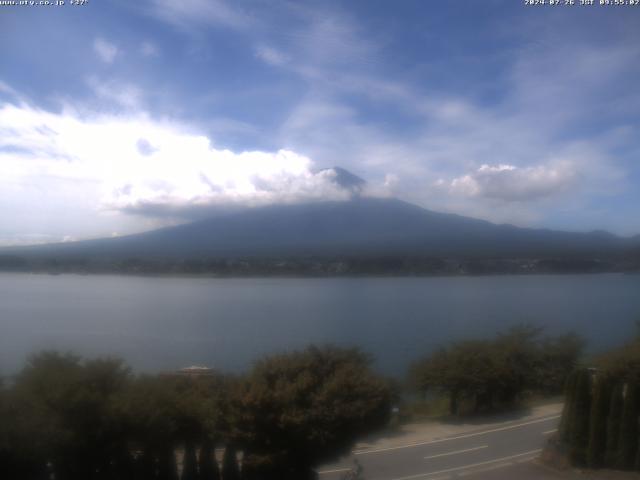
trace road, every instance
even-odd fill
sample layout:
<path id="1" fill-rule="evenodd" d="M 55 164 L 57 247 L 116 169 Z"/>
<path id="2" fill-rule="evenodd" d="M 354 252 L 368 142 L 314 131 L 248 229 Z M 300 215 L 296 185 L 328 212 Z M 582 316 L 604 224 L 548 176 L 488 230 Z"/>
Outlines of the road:
<path id="1" fill-rule="evenodd" d="M 440 480 L 470 476 L 475 479 L 504 478 L 533 479 L 544 478 L 537 467 L 533 467 L 530 462 L 539 455 L 547 437 L 556 430 L 560 415 L 554 414 L 541 417 L 492 425 L 486 428 L 448 437 L 386 447 L 356 451 L 350 456 L 333 465 L 328 465 L 319 469 L 320 480 L 340 480 L 354 465 L 354 458 L 362 465 L 364 475 L 367 480 Z"/>

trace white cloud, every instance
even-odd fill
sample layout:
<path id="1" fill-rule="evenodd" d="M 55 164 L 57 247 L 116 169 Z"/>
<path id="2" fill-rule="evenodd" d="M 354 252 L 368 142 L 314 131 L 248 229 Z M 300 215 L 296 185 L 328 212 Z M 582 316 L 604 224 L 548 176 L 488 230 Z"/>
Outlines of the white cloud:
<path id="1" fill-rule="evenodd" d="M 93 45 L 94 50 L 102 61 L 109 64 L 114 61 L 119 52 L 117 46 L 101 38 L 96 38 Z"/>
<path id="2" fill-rule="evenodd" d="M 159 56 L 160 53 L 158 47 L 153 43 L 149 41 L 145 41 L 141 44 L 140 48 L 140 52 L 143 56 L 148 57 L 154 57 Z"/>
<path id="3" fill-rule="evenodd" d="M 104 209 L 162 216 L 191 217 L 217 206 L 250 206 L 320 200 L 347 200 L 350 194 L 336 184 L 334 170 L 317 171 L 311 159 L 292 151 L 282 150 L 274 152 L 251 151 L 239 152 L 215 148 L 209 138 L 179 124 L 152 120 L 146 115 L 104 115 L 82 116 L 72 112 L 53 113 L 22 105 L 5 104 L 0 107 L 0 130 L 12 132 L 0 140 L 0 184 L 39 185 L 45 189 L 53 180 L 67 182 L 71 189 L 74 183 L 85 184 L 92 183 Z"/>
<path id="4" fill-rule="evenodd" d="M 277 66 L 281 66 L 289 62 L 290 58 L 289 56 L 278 50 L 269 46 L 261 45 L 256 48 L 255 56 L 260 59 L 266 63 L 272 65 Z"/>
<path id="5" fill-rule="evenodd" d="M 388 188 L 405 199 L 432 209 L 473 216 L 499 222 L 507 221 L 527 225 L 529 221 L 540 225 L 550 218 L 586 219 L 596 198 L 625 188 L 629 159 L 618 155 L 634 141 L 612 134 L 620 125 L 620 113 L 632 113 L 640 103 L 640 97 L 634 89 L 616 90 L 611 88 L 617 78 L 630 78 L 630 57 L 638 51 L 617 42 L 615 46 L 588 45 L 578 48 L 571 54 L 565 49 L 515 49 L 500 77 L 505 82 L 501 94 L 489 101 L 469 93 L 443 93 L 401 78 L 402 73 L 386 70 L 383 76 L 377 68 L 378 51 L 385 47 L 360 35 L 359 30 L 343 18 L 317 21 L 285 51 L 292 59 L 284 66 L 309 84 L 309 93 L 294 106 L 279 132 L 280 143 L 310 155 L 319 162 L 336 162 L 346 167 L 366 169 L 368 176 L 382 182 L 385 174 L 392 172 L 399 177 Z M 393 122 L 374 114 L 378 108 L 392 117 L 401 115 L 407 127 L 401 131 L 393 131 Z M 331 32 L 347 44 L 346 48 L 320 41 Z M 611 123 L 594 127 L 592 119 L 611 118 Z M 362 114 L 363 99 L 374 115 Z M 589 218 L 589 229 L 603 226 Z M 626 225 L 626 220 L 618 216 L 618 223 Z"/>
<path id="6" fill-rule="evenodd" d="M 484 164 L 472 173 L 456 178 L 449 182 L 442 180 L 438 181 L 438 185 L 447 185 L 452 193 L 472 197 L 481 197 L 506 201 L 528 201 L 552 196 L 565 191 L 575 183 L 577 177 L 577 173 L 571 164 L 562 163 L 557 165 L 543 165 L 520 168 L 513 165 L 504 164 L 498 165 L 490 165 Z"/>
<path id="7" fill-rule="evenodd" d="M 355 19 L 336 11 L 329 11 L 322 8 L 317 10 L 308 9 L 303 16 L 304 25 L 294 34 L 295 42 L 291 42 L 301 61 L 314 68 L 347 67 L 350 71 L 355 67 L 365 67 L 376 61 L 378 45 L 365 36 L 359 27 L 359 22 Z"/>
<path id="8" fill-rule="evenodd" d="M 146 5 L 147 12 L 152 16 L 181 29 L 189 31 L 196 27 L 211 26 L 223 26 L 236 29 L 246 29 L 254 23 L 253 19 L 240 9 L 222 0 L 183 0 L 178 2 L 171 0 L 147 0 Z"/>
<path id="9" fill-rule="evenodd" d="M 86 82 L 93 91 L 97 98 L 104 100 L 119 107 L 127 109 L 140 109 L 142 104 L 143 97 L 143 93 L 141 89 L 135 85 L 124 82 L 120 82 L 113 80 L 108 80 L 100 79 L 95 76 L 91 76 L 86 79 Z"/>
<path id="10" fill-rule="evenodd" d="M 399 184 L 400 182 L 400 178 L 398 175 L 394 174 L 386 174 L 384 178 L 384 183 L 383 185 L 387 188 L 392 190 L 396 188 Z"/>
<path id="11" fill-rule="evenodd" d="M 638 47 L 613 41 L 609 44 L 558 41 L 553 48 L 540 48 L 539 43 L 518 42 L 501 56 L 495 93 L 483 97 L 484 86 L 468 85 L 467 90 L 444 87 L 419 73 L 440 66 L 427 59 L 413 71 L 402 67 L 402 62 L 386 65 L 382 61 L 389 55 L 383 31 L 367 35 L 358 19 L 327 9 L 288 4 L 298 15 L 293 22 L 282 22 L 282 32 L 267 32 L 248 15 L 236 3 L 199 0 L 186 1 L 148 0 L 153 16 L 192 33 L 202 27 L 223 26 L 243 31 L 247 45 L 254 45 L 253 55 L 268 64 L 279 66 L 305 83 L 306 96 L 287 96 L 291 108 L 280 125 L 249 123 L 226 117 L 224 110 L 202 127 L 225 142 L 237 135 L 313 159 L 316 166 L 340 165 L 364 173 L 388 191 L 428 208 L 475 216 L 495 221 L 537 222 L 543 224 L 562 210 L 579 225 L 599 196 L 624 189 L 624 180 L 635 157 L 622 155 L 636 140 L 612 137 L 610 130 L 621 127 L 619 112 L 635 115 L 640 104 L 638 91 L 618 84 L 623 79 L 632 79 Z M 135 151 L 130 161 L 142 156 L 153 166 L 152 158 L 161 158 L 167 151 L 141 125 L 152 124 L 178 136 L 200 137 L 178 125 L 149 120 L 137 113 L 154 98 L 153 88 L 141 90 L 125 82 L 92 78 L 90 84 L 97 97 L 126 111 L 118 117 L 70 115 L 84 123 L 114 120 L 139 130 L 129 144 Z M 128 210 L 181 204 L 184 211 L 201 200 L 172 184 L 164 191 L 164 183 L 122 182 L 109 184 L 123 192 L 104 196 L 114 203 L 119 199 Z M 194 180 L 201 189 L 210 188 L 202 204 L 214 203 L 219 187 L 207 174 Z M 257 204 L 279 180 L 249 182 L 258 192 L 251 201 Z M 223 184 L 221 199 L 239 198 L 242 203 L 250 197 Z M 218 155 L 225 150 L 200 146 L 194 150 L 201 158 Z M 266 96 L 282 87 L 267 83 L 258 92 Z M 226 97 L 230 93 L 216 87 L 215 97 Z M 604 225 L 590 219 L 583 224 L 595 228 Z M 626 225 L 628 220 L 617 214 L 618 225 Z M 628 119 L 628 128 L 633 132 L 634 115 Z M 135 198 L 146 187 L 153 193 Z M 126 171 L 117 160 L 114 171 Z M 309 183 L 317 181 L 309 167 Z M 192 169 L 193 162 L 177 157 Z M 232 159 L 244 154 L 232 152 Z M 253 122 L 249 114 L 243 120 Z"/>
<path id="12" fill-rule="evenodd" d="M 12 88 L 4 82 L 0 81 L 0 93 L 5 93 L 11 96 L 17 96 L 17 92 Z"/>

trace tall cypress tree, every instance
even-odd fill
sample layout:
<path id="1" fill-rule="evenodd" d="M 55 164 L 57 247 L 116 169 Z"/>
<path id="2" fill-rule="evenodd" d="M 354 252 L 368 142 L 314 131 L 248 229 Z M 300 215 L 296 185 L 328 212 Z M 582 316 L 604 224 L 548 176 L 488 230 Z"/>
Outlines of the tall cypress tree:
<path id="1" fill-rule="evenodd" d="M 576 381 L 579 373 L 575 371 L 568 377 L 565 387 L 565 399 L 564 406 L 559 428 L 559 437 L 561 442 L 568 443 L 570 439 L 570 426 L 573 413 L 573 409 L 574 405 L 573 402 L 575 395 Z"/>
<path id="2" fill-rule="evenodd" d="M 636 453 L 634 469 L 636 471 L 640 471 L 640 437 L 638 443 L 638 448 Z"/>
<path id="3" fill-rule="evenodd" d="M 613 388 L 609 408 L 609 413 L 607 419 L 607 438 L 605 458 L 605 465 L 609 467 L 613 467 L 617 464 L 620 429 L 620 424 L 622 415 L 623 399 L 623 384 L 619 383 Z"/>
<path id="4" fill-rule="evenodd" d="M 135 458 L 134 463 L 134 478 L 137 480 L 154 480 L 156 477 L 156 458 L 151 452 L 150 448 L 145 448 L 142 453 Z"/>
<path id="5" fill-rule="evenodd" d="M 249 452 L 245 451 L 243 458 L 241 476 L 241 480 L 263 480 L 262 476 L 263 477 L 268 476 L 270 472 L 261 471 L 258 464 L 257 457 Z"/>
<path id="6" fill-rule="evenodd" d="M 203 443 L 200 451 L 199 460 L 199 464 L 200 480 L 220 480 L 220 473 L 217 461 L 215 457 L 215 445 L 210 440 L 206 439 Z"/>
<path id="7" fill-rule="evenodd" d="M 168 447 L 163 449 L 159 452 L 158 461 L 158 480 L 178 480 L 178 476 L 174 448 Z"/>
<path id="8" fill-rule="evenodd" d="M 591 402 L 591 375 L 588 370 L 584 369 L 579 371 L 576 381 L 575 394 L 573 400 L 573 410 L 570 422 L 569 442 L 570 448 L 570 457 L 573 464 L 578 465 L 586 465 L 586 448 L 588 443 L 589 435 L 590 406 Z"/>
<path id="9" fill-rule="evenodd" d="M 607 420 L 607 416 L 611 399 L 611 380 L 601 374 L 596 380 L 593 399 L 591 407 L 591 416 L 590 423 L 589 440 L 587 452 L 587 465 L 591 468 L 600 468 L 604 466 L 604 462 L 606 446 Z"/>
<path id="10" fill-rule="evenodd" d="M 198 480 L 197 459 L 195 449 L 193 442 L 186 442 L 185 447 L 181 480 Z"/>
<path id="11" fill-rule="evenodd" d="M 240 480 L 240 474 L 237 460 L 236 455 L 236 449 L 231 445 L 227 445 L 224 452 L 223 459 L 222 472 L 222 476 L 223 480 Z"/>
<path id="12" fill-rule="evenodd" d="M 635 464 L 635 457 L 638 444 L 638 417 L 639 413 L 638 402 L 639 396 L 638 385 L 635 381 L 627 383 L 620 426 L 619 446 L 618 457 L 618 467 L 624 469 L 633 469 Z"/>

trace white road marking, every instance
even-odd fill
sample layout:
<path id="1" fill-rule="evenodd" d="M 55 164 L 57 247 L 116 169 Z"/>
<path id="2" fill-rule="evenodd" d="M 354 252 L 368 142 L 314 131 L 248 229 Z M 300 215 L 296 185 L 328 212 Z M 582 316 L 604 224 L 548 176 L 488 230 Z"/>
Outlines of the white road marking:
<path id="1" fill-rule="evenodd" d="M 553 429 L 551 430 L 550 430 L 542 432 L 543 435 L 547 435 L 553 433 L 554 433 L 558 430 L 557 429 Z"/>
<path id="2" fill-rule="evenodd" d="M 391 447 L 369 450 L 362 450 L 353 452 L 354 455 L 363 455 L 382 452 L 414 447 L 439 443 L 478 436 L 490 433 L 518 428 L 529 425 L 548 421 L 560 418 L 562 415 L 556 415 L 550 417 L 542 418 L 519 424 L 496 428 L 488 430 L 441 439 L 403 445 Z"/>
<path id="3" fill-rule="evenodd" d="M 462 453 L 474 451 L 486 448 L 488 448 L 488 445 L 482 445 L 484 446 L 480 446 L 461 450 L 450 452 L 439 454 L 429 456 L 425 456 L 424 459 L 431 459 L 436 458 L 453 455 Z"/>
<path id="4" fill-rule="evenodd" d="M 353 470 L 350 468 L 342 468 L 340 469 L 327 470 L 319 471 L 318 470 L 317 474 L 320 475 L 335 473 L 347 472 Z"/>
<path id="5" fill-rule="evenodd" d="M 463 466 L 457 467 L 431 472 L 395 478 L 391 480 L 407 480 L 420 478 L 435 475 L 469 469 L 476 467 L 493 463 L 503 462 L 509 460 L 523 456 L 536 454 L 541 452 L 541 449 L 539 449 L 530 451 L 505 457 L 500 458 L 476 463 Z"/>

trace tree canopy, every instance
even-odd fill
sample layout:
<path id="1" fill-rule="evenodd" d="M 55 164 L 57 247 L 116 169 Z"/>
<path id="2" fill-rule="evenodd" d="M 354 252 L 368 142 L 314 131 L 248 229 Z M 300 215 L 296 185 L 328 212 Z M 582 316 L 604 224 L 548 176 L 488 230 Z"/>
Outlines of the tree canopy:
<path id="1" fill-rule="evenodd" d="M 460 413 L 461 401 L 471 402 L 475 411 L 487 410 L 497 405 L 509 405 L 515 403 L 523 393 L 530 390 L 545 393 L 560 393 L 568 376 L 575 367 L 582 352 L 583 342 L 576 334 L 568 334 L 557 337 L 543 337 L 540 329 L 525 325 L 515 327 L 490 340 L 469 340 L 456 342 L 429 355 L 413 365 L 410 374 L 412 383 L 420 392 L 438 391 L 449 395 L 451 414 Z"/>
<path id="2" fill-rule="evenodd" d="M 250 461 L 271 472 L 271 478 L 305 479 L 309 475 L 312 467 L 348 452 L 358 437 L 384 425 L 390 416 L 392 394 L 389 384 L 371 371 L 369 358 L 358 350 L 329 347 L 310 347 L 303 351 L 271 356 L 257 363 L 242 386 L 239 398 L 239 411 L 236 434 Z"/>
<path id="3" fill-rule="evenodd" d="M 182 480 L 207 480 L 241 478 L 236 455 L 237 450 L 244 452 L 243 478 L 254 472 L 257 478 L 301 479 L 314 475 L 313 466 L 346 451 L 359 436 L 385 424 L 390 412 L 391 390 L 387 382 L 371 371 L 368 357 L 358 350 L 329 347 L 310 347 L 303 351 L 271 356 L 259 361 L 251 372 L 241 379 L 221 375 L 189 376 L 172 373 L 156 375 L 133 375 L 127 366 L 117 359 L 85 360 L 74 355 L 46 352 L 33 356 L 12 382 L 0 385 L 0 473 L 9 480 L 44 480 L 54 476 L 58 480 L 177 480 L 180 471 Z M 225 447 L 224 463 L 218 466 L 215 456 L 215 446 Z"/>

